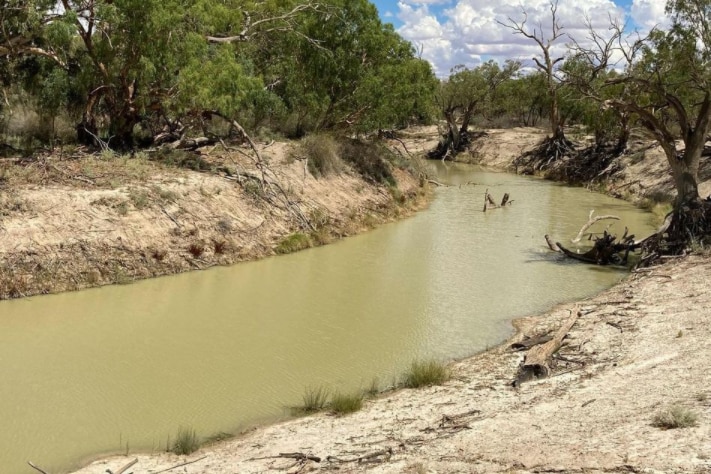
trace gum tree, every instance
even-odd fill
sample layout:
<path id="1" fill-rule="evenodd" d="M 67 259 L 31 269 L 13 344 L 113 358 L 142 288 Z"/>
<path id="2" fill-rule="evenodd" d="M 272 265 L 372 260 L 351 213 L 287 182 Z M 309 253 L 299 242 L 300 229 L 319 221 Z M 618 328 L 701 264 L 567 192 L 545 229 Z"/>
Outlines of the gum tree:
<path id="1" fill-rule="evenodd" d="M 711 233 L 711 214 L 708 201 L 702 201 L 698 188 L 699 168 L 711 125 L 711 34 L 708 26 L 711 19 L 711 0 L 671 0 L 665 9 L 671 20 L 671 26 L 667 31 L 655 30 L 646 37 L 628 41 L 620 24 L 613 24 L 610 35 L 605 37 L 590 29 L 590 40 L 594 47 L 574 47 L 575 53 L 588 62 L 587 73 L 571 78 L 584 93 L 607 107 L 629 115 L 639 124 L 651 133 L 664 151 L 677 193 L 674 210 L 667 223 L 667 246 L 669 251 L 680 252 L 690 240 L 701 238 Z M 624 68 L 623 73 L 597 80 L 612 65 Z M 619 92 L 613 97 L 605 97 L 605 88 L 616 87 Z"/>
<path id="2" fill-rule="evenodd" d="M 462 65 L 457 66 L 453 69 L 449 78 L 441 83 L 436 99 L 440 111 L 446 122 L 446 129 L 443 137 L 435 150 L 430 153 L 431 158 L 444 159 L 448 156 L 461 152 L 469 142 L 468 131 L 472 119 L 477 113 L 481 113 L 493 102 L 497 90 L 507 81 L 515 76 L 520 68 L 520 63 L 513 61 L 507 61 L 502 68 L 493 60 L 484 63 L 474 69 L 470 69 Z"/>
<path id="3" fill-rule="evenodd" d="M 565 117 L 561 112 L 560 91 L 565 86 L 565 82 L 561 76 L 560 68 L 565 58 L 564 56 L 556 57 L 552 49 L 559 40 L 565 37 L 564 29 L 558 16 L 558 1 L 550 2 L 550 26 L 545 26 L 541 23 L 530 25 L 528 21 L 528 15 L 526 11 L 522 11 L 523 18 L 518 21 L 510 17 L 504 22 L 497 22 L 507 28 L 511 29 L 514 34 L 521 35 L 535 43 L 540 50 L 540 56 L 532 58 L 537 70 L 541 72 L 544 77 L 549 100 L 548 118 L 552 135 L 539 149 L 538 153 L 544 157 L 557 159 L 572 150 L 571 143 L 566 139 L 564 131 Z"/>

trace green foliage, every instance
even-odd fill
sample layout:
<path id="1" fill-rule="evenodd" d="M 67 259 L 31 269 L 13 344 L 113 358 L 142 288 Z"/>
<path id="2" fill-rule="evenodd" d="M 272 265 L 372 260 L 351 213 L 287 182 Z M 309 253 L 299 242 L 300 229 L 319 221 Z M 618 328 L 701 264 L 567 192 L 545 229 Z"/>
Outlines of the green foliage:
<path id="1" fill-rule="evenodd" d="M 34 99 L 40 113 L 53 117 L 64 108 L 81 119 L 79 141 L 95 144 L 98 136 L 111 147 L 131 147 L 137 139 L 149 141 L 164 126 L 171 130 L 206 111 L 216 111 L 255 129 L 267 126 L 298 137 L 311 130 L 346 126 L 358 131 L 398 127 L 429 120 L 436 81 L 428 63 L 416 57 L 413 47 L 397 35 L 391 25 L 382 25 L 374 6 L 366 0 L 327 0 L 318 4 L 288 0 L 260 2 L 249 0 L 67 0 L 58 14 L 53 0 L 10 0 L 0 13 L 3 28 L 0 32 L 0 55 L 11 59 L 0 63 L 0 83 L 21 85 Z"/>
<path id="2" fill-rule="evenodd" d="M 403 385 L 408 388 L 417 388 L 434 385 L 441 385 L 450 378 L 449 372 L 445 365 L 436 361 L 431 360 L 429 361 L 416 361 L 412 363 L 409 369 L 404 376 Z"/>
<path id="3" fill-rule="evenodd" d="M 654 417 L 652 421 L 653 426 L 665 429 L 671 429 L 692 427 L 697 425 L 698 419 L 698 415 L 689 409 L 679 405 L 674 405 L 658 412 Z"/>
<path id="4" fill-rule="evenodd" d="M 307 235 L 302 233 L 293 233 L 282 240 L 277 246 L 275 250 L 277 254 L 286 254 L 309 248 L 312 246 L 311 238 Z"/>
<path id="5" fill-rule="evenodd" d="M 362 408 L 363 400 L 363 395 L 359 393 L 357 394 L 343 394 L 337 391 L 332 397 L 329 406 L 330 409 L 334 414 L 341 415 L 357 412 Z"/>
<path id="6" fill-rule="evenodd" d="M 364 178 L 373 182 L 387 184 L 391 186 L 396 186 L 396 181 L 392 173 L 391 164 L 385 159 L 393 154 L 381 142 L 368 142 L 352 139 L 345 139 L 342 144 L 341 158 L 352 165 Z"/>
<path id="7" fill-rule="evenodd" d="M 178 432 L 175 440 L 170 446 L 169 450 L 175 454 L 182 455 L 189 455 L 196 451 L 200 448 L 200 442 L 195 430 L 190 428 L 183 428 L 181 427 Z"/>

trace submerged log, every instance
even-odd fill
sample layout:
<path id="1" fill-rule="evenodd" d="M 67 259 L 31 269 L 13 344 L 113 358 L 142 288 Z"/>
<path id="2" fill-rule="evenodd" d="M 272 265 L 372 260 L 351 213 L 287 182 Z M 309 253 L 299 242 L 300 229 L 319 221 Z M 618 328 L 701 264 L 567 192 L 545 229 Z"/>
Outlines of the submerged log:
<path id="1" fill-rule="evenodd" d="M 523 361 L 516 379 L 517 384 L 527 381 L 548 377 L 551 372 L 552 357 L 560 348 L 564 339 L 567 335 L 581 314 L 579 307 L 576 306 L 571 312 L 570 316 L 563 324 L 554 335 L 551 340 L 542 345 L 538 345 L 529 350 Z"/>
<path id="2" fill-rule="evenodd" d="M 625 264 L 630 252 L 639 248 L 640 244 L 634 242 L 634 236 L 627 236 L 627 231 L 622 239 L 618 241 L 614 235 L 608 234 L 606 230 L 601 237 L 596 239 L 593 248 L 582 254 L 572 251 L 566 248 L 558 242 L 555 243 L 559 250 L 567 256 L 574 259 L 587 263 L 600 265 L 617 264 Z M 625 256 L 621 256 L 622 252 Z"/>

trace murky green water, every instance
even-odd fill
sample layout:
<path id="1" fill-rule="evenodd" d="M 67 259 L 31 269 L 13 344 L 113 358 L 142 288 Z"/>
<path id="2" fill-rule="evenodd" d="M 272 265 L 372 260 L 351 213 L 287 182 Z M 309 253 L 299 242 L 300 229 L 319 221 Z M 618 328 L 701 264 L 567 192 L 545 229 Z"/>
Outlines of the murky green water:
<path id="1" fill-rule="evenodd" d="M 388 386 L 414 358 L 458 359 L 498 343 L 511 333 L 510 319 L 542 311 L 561 301 L 584 297 L 613 284 L 623 273 L 564 261 L 547 250 L 542 235 L 549 233 L 562 241 L 575 235 L 593 207 L 599 214 L 616 214 L 640 236 L 651 231 L 649 216 L 618 200 L 534 179 L 479 171 L 471 167 L 453 166 L 440 169 L 440 180 L 461 186 L 440 189 L 430 209 L 404 221 L 329 246 L 262 261 L 114 287 L 0 303 L 0 472 L 29 474 L 28 459 L 57 474 L 99 453 L 162 449 L 181 426 L 192 427 L 203 436 L 281 417 L 285 406 L 298 404 L 306 386 L 322 385 L 344 391 L 368 387 L 374 378 Z M 481 213 L 485 188 L 498 199 L 508 191 L 514 200 L 512 207 Z"/>

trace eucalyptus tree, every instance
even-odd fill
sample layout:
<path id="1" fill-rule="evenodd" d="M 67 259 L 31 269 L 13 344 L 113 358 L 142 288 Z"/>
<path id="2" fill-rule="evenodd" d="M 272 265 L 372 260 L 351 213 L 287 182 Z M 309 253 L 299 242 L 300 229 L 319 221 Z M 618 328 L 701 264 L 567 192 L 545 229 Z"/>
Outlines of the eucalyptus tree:
<path id="1" fill-rule="evenodd" d="M 536 71 L 531 73 L 519 76 L 510 81 L 503 83 L 494 96 L 494 106 L 500 110 L 502 114 L 506 115 L 511 122 L 524 126 L 535 126 L 546 116 L 549 109 L 549 99 L 546 86 L 546 79 L 541 72 Z"/>
<path id="2" fill-rule="evenodd" d="M 689 240 L 711 233 L 711 212 L 708 201 L 702 201 L 698 189 L 699 168 L 711 125 L 711 34 L 708 26 L 711 19 L 711 0 L 670 0 L 665 9 L 671 20 L 671 27 L 666 31 L 654 30 L 645 38 L 636 37 L 629 41 L 620 24 L 613 24 L 609 35 L 605 36 L 590 29 L 591 47 L 575 46 L 575 52 L 588 63 L 587 73 L 570 79 L 590 97 L 607 107 L 628 115 L 651 133 L 664 151 L 677 194 L 674 212 L 669 221 L 667 245 L 671 251 L 680 251 Z M 622 73 L 597 80 L 612 65 L 623 69 Z M 617 93 L 611 97 L 605 95 L 605 90 L 611 87 L 617 88 Z M 679 139 L 684 146 L 680 149 L 676 146 Z"/>
<path id="3" fill-rule="evenodd" d="M 23 55 L 34 55 L 48 58 L 61 65 L 66 65 L 66 58 L 63 52 L 67 39 L 60 22 L 56 21 L 61 17 L 61 13 L 56 10 L 56 2 L 52 0 L 5 0 L 0 11 L 0 62 L 5 62 Z"/>
<path id="4" fill-rule="evenodd" d="M 487 108 L 491 106 L 497 90 L 507 81 L 514 77 L 520 69 L 520 63 L 516 61 L 506 61 L 504 65 L 500 67 L 495 61 L 491 60 L 473 69 L 460 65 L 452 69 L 451 74 L 447 80 L 441 82 L 436 100 L 441 113 L 446 122 L 446 130 L 443 138 L 436 149 L 429 154 L 431 158 L 442 158 L 460 152 L 468 142 L 468 130 L 472 119 L 477 113 L 481 113 Z"/>
<path id="5" fill-rule="evenodd" d="M 698 170 L 711 122 L 711 38 L 706 26 L 711 19 L 711 0 L 679 0 L 668 3 L 667 12 L 672 18 L 672 27 L 667 31 L 653 30 L 647 38 L 637 38 L 633 43 L 627 42 L 620 25 L 613 25 L 613 34 L 604 40 L 594 32 L 590 34 L 597 38 L 598 47 L 594 49 L 577 46 L 575 51 L 589 62 L 589 77 L 574 78 L 587 94 L 605 106 L 630 114 L 655 137 L 665 153 L 678 194 L 677 207 L 699 201 Z M 613 63 L 615 54 L 624 57 L 624 73 L 604 78 L 599 84 L 594 81 Z M 605 89 L 617 87 L 619 92 L 612 98 L 604 97 Z M 676 144 L 678 138 L 684 143 L 683 151 L 678 150 Z"/>
<path id="6" fill-rule="evenodd" d="M 560 68 L 566 56 L 555 56 L 553 49 L 555 44 L 565 37 L 564 28 L 560 21 L 558 14 L 558 0 L 550 2 L 550 26 L 545 28 L 541 22 L 531 27 L 528 23 L 528 15 L 526 11 L 522 11 L 523 19 L 517 20 L 509 17 L 506 22 L 499 21 L 499 24 L 512 30 L 514 34 L 521 35 L 535 43 L 540 50 L 540 57 L 533 57 L 533 61 L 537 69 L 544 77 L 548 94 L 549 106 L 548 116 L 552 135 L 549 141 L 541 148 L 541 152 L 556 158 L 570 150 L 570 144 L 565 137 L 564 131 L 565 117 L 561 112 L 560 101 L 560 91 L 565 85 L 564 77 L 560 74 Z"/>
<path id="7" fill-rule="evenodd" d="M 296 123 L 295 129 L 297 136 L 311 129 L 353 129 L 358 132 L 403 126 L 413 117 L 428 115 L 436 82 L 429 63 L 418 58 L 411 44 L 400 37 L 390 24 L 382 23 L 374 6 L 368 0 L 328 0 L 321 5 L 324 15 L 313 12 L 303 16 L 301 36 L 293 38 L 279 48 L 269 50 L 261 62 L 275 93 L 282 99 L 290 115 Z M 287 47 L 289 54 L 282 54 Z"/>

